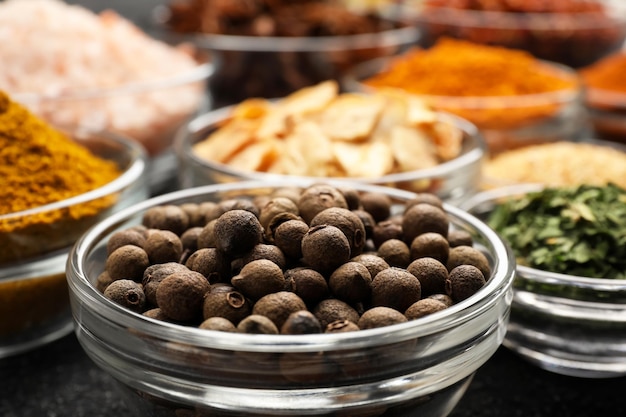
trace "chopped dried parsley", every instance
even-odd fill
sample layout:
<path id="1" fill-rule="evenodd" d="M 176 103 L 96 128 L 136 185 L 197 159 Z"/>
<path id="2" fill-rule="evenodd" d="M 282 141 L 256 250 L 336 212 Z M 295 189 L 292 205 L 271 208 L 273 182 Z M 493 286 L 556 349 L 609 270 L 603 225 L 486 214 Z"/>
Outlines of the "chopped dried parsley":
<path id="1" fill-rule="evenodd" d="M 626 191 L 614 184 L 603 186 L 584 185 L 564 188 L 547 188 L 537 192 L 531 192 L 520 198 L 507 201 L 496 206 L 487 219 L 487 223 L 511 246 L 520 264 L 547 271 L 573 275 L 597 278 L 626 279 Z"/>

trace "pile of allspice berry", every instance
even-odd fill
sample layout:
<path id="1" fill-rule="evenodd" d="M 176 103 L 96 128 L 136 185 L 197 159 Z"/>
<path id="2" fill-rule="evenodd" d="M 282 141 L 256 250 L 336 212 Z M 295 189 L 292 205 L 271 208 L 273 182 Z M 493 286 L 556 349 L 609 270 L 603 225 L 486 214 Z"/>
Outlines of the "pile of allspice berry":
<path id="1" fill-rule="evenodd" d="M 106 297 L 140 314 L 173 323 L 220 331 L 259 334 L 306 334 L 354 331 L 402 323 L 442 310 L 469 297 L 485 285 L 491 273 L 486 255 L 474 247 L 471 234 L 452 226 L 441 200 L 433 194 L 418 194 L 398 208 L 388 195 L 376 192 L 359 192 L 350 188 L 317 183 L 304 188 L 276 188 L 271 194 L 249 198 L 229 197 L 223 200 L 152 207 L 143 213 L 142 224 L 114 232 L 108 240 L 105 270 L 99 276 L 96 284 Z"/>

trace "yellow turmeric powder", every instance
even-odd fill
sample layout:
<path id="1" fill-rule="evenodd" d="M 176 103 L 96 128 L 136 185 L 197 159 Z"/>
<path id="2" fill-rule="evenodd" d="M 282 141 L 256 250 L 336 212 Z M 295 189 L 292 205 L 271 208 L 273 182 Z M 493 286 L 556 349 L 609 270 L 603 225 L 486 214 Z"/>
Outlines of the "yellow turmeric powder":
<path id="1" fill-rule="evenodd" d="M 579 87 L 575 74 L 554 69 L 524 51 L 480 44 L 449 38 L 441 38 L 431 49 L 413 49 L 392 61 L 386 70 L 363 81 L 369 87 L 396 87 L 415 94 L 430 96 L 431 104 L 439 109 L 456 113 L 484 128 L 510 127 L 549 115 L 558 109 L 559 99 L 552 97 L 528 96 L 553 92 L 577 93 Z"/>
<path id="2" fill-rule="evenodd" d="M 27 254 L 37 253 L 37 248 L 32 247 L 33 236 L 39 236 L 39 252 L 45 252 L 44 247 L 58 249 L 53 242 L 48 242 L 44 239 L 58 240 L 66 245 L 64 236 L 74 236 L 72 232 L 56 223 L 67 218 L 71 223 L 96 214 L 113 204 L 111 197 L 94 200 L 60 209 L 44 210 L 26 214 L 18 213 L 76 196 L 103 186 L 119 176 L 120 172 L 116 164 L 98 157 L 82 146 L 34 115 L 23 106 L 13 101 L 4 93 L 0 91 L 0 176 L 2 185 L 0 189 L 0 262 L 17 260 Z M 54 225 L 55 236 L 45 235 Z M 20 242 L 29 242 L 21 248 Z"/>

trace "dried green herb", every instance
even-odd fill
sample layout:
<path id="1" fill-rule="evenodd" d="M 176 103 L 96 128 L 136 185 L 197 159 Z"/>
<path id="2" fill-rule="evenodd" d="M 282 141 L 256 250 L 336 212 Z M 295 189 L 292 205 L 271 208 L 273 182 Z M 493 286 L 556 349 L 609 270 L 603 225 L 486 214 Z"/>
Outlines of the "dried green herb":
<path id="1" fill-rule="evenodd" d="M 626 279 L 626 190 L 612 184 L 604 186 L 585 185 L 568 188 L 547 188 L 537 192 L 529 193 L 518 199 L 512 199 L 496 206 L 487 219 L 487 223 L 511 246 L 520 264 L 547 271 L 596 278 Z"/>

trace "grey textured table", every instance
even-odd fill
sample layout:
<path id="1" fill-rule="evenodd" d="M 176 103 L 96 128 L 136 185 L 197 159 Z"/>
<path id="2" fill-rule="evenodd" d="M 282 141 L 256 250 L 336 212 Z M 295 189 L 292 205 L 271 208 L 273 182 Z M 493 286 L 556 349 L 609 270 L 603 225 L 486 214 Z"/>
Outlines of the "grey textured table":
<path id="1" fill-rule="evenodd" d="M 505 417 L 563 417 L 626 416 L 626 378 L 591 380 L 556 375 L 539 369 L 525 362 L 505 348 L 501 348 L 478 372 L 468 391 L 450 417 L 490 416 Z M 42 348 L 14 357 L 0 360 L 0 417 L 83 417 L 129 416 L 129 412 L 117 392 L 115 382 L 105 372 L 94 365 L 84 352 L 72 334 Z M 96 11 L 108 8 L 114 9 L 143 27 L 147 27 L 150 20 L 150 10 L 162 1 L 156 0 L 70 1 L 82 4 Z"/>

